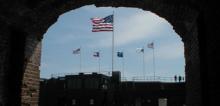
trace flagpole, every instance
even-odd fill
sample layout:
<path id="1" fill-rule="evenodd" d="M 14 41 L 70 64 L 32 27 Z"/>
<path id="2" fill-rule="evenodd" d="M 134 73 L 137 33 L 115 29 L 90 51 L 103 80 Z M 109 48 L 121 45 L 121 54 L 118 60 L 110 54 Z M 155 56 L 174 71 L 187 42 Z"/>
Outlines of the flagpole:
<path id="1" fill-rule="evenodd" d="M 82 72 L 82 66 L 81 63 L 82 65 L 82 61 L 81 52 L 82 54 L 81 45 L 80 47 L 80 72 Z"/>
<path id="2" fill-rule="evenodd" d="M 113 12 L 113 25 L 112 38 L 112 73 L 114 70 L 114 10 Z"/>
<path id="3" fill-rule="evenodd" d="M 122 67 L 123 77 L 125 80 L 124 71 L 124 55 L 122 58 Z"/>
<path id="4" fill-rule="evenodd" d="M 100 50 L 99 53 L 99 58 L 98 56 L 99 60 L 98 59 L 99 62 L 99 74 L 100 72 Z"/>
<path id="5" fill-rule="evenodd" d="M 153 47 L 153 65 L 154 77 L 154 81 L 155 79 L 155 57 L 154 46 Z M 153 43 L 154 45 L 154 42 Z"/>
<path id="6" fill-rule="evenodd" d="M 145 53 L 143 50 L 143 75 L 145 81 Z M 144 50 L 144 46 L 143 49 Z"/>

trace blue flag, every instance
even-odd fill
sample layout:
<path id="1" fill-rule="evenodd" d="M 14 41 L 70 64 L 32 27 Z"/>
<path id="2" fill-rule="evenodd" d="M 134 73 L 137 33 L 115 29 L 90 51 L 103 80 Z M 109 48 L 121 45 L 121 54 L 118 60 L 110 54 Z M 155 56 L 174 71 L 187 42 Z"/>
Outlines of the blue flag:
<path id="1" fill-rule="evenodd" d="M 117 56 L 122 58 L 123 56 L 123 52 L 117 52 Z"/>
<path id="2" fill-rule="evenodd" d="M 96 57 L 100 57 L 100 53 L 98 52 L 94 52 L 93 56 Z"/>

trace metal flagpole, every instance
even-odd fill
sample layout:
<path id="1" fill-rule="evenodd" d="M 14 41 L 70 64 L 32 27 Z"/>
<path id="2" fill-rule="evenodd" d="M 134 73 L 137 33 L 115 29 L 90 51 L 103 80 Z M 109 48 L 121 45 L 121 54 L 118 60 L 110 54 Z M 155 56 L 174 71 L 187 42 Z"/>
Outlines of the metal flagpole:
<path id="1" fill-rule="evenodd" d="M 114 70 L 114 10 L 113 12 L 113 25 L 112 38 L 112 73 Z"/>
<path id="2" fill-rule="evenodd" d="M 124 69 L 124 56 L 121 58 L 123 58 L 122 63 L 123 67 L 122 65 L 123 77 L 124 78 L 125 78 Z"/>
<path id="3" fill-rule="evenodd" d="M 154 81 L 155 79 L 155 60 L 154 47 L 154 41 L 153 43 L 153 64 L 154 76 Z"/>
<path id="4" fill-rule="evenodd" d="M 82 60 L 81 53 L 82 53 L 81 50 L 82 52 L 81 47 L 80 45 L 80 72 L 82 72 L 82 64 L 81 66 L 82 62 Z"/>
<path id="5" fill-rule="evenodd" d="M 143 75 L 145 81 L 145 56 L 144 47 L 142 48 L 143 50 Z"/>
<path id="6" fill-rule="evenodd" d="M 99 62 L 99 74 L 100 72 L 100 50 L 99 53 L 99 58 L 98 56 L 99 60 L 98 59 Z"/>

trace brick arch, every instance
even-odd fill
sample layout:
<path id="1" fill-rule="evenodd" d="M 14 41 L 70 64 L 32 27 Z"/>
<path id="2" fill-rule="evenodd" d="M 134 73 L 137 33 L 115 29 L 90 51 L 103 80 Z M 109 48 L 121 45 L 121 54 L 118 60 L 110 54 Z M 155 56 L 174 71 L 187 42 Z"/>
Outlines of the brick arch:
<path id="1" fill-rule="evenodd" d="M 197 8 L 193 7 L 194 4 L 188 1 L 178 0 L 113 0 L 80 0 L 76 1 L 72 0 L 59 0 L 37 1 L 24 1 L 20 2 L 16 2 L 15 7 L 11 7 L 13 11 L 8 11 L 0 18 L 4 26 L 12 26 L 22 32 L 25 32 L 25 34 L 21 33 L 24 38 L 19 41 L 24 42 L 23 58 L 23 62 L 17 62 L 23 64 L 23 68 L 19 67 L 22 71 L 18 74 L 16 74 L 18 78 L 13 79 L 10 83 L 14 83 L 17 79 L 20 83 L 16 87 L 21 88 L 20 90 L 16 90 L 15 94 L 22 94 L 20 95 L 15 95 L 15 99 L 7 94 L 0 93 L 0 102 L 2 101 L 3 104 L 8 104 L 13 105 L 13 103 L 24 106 L 37 106 L 38 102 L 39 82 L 39 75 L 40 71 L 39 68 L 40 64 L 41 46 L 41 40 L 43 39 L 43 35 L 51 25 L 55 23 L 60 15 L 68 11 L 76 9 L 83 6 L 94 4 L 98 7 L 104 7 L 108 6 L 117 7 L 130 7 L 139 8 L 145 10 L 151 11 L 164 18 L 173 25 L 174 29 L 180 36 L 184 42 L 185 52 L 186 65 L 185 70 L 186 74 L 187 90 L 187 105 L 197 106 L 201 106 L 201 89 L 200 66 L 199 48 L 198 31 L 198 25 L 197 21 L 199 13 Z M 13 14 L 16 18 L 11 18 L 9 14 Z M 16 33 L 6 33 L 12 36 Z M 5 81 L 10 76 L 6 76 L 6 78 L 1 81 Z M 5 87 L 14 88 L 10 86 L 4 85 Z M 13 48 L 16 44 L 11 43 Z M 18 77 L 21 73 L 22 78 Z M 12 39 L 7 37 L 3 39 Z M 6 102 L 8 101 L 16 101 L 14 102 Z M 13 51 L 8 50 L 9 53 Z M 8 91 L 4 89 L 2 90 L 8 92 Z M 8 69 L 10 74 L 11 70 Z M 12 27 L 8 27 L 9 30 Z M 14 60 L 15 58 L 11 59 Z M 22 49 L 21 52 L 22 55 Z"/>

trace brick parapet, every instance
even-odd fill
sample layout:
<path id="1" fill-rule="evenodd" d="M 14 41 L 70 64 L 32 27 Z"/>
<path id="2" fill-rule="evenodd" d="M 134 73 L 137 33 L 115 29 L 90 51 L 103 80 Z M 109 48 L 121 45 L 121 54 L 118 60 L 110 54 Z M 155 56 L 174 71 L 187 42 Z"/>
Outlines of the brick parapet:
<path id="1" fill-rule="evenodd" d="M 40 71 L 39 66 L 40 66 L 41 48 L 41 40 L 39 40 L 37 36 L 31 35 L 26 37 L 25 52 L 25 62 L 23 78 L 22 83 L 22 106 L 27 106 L 25 105 L 34 106 L 38 106 L 39 94 L 39 89 Z"/>

